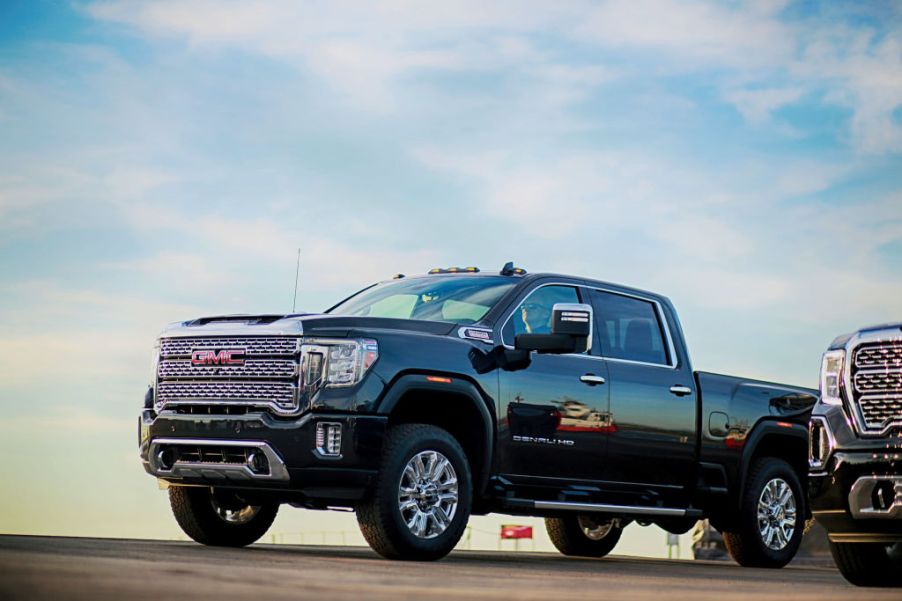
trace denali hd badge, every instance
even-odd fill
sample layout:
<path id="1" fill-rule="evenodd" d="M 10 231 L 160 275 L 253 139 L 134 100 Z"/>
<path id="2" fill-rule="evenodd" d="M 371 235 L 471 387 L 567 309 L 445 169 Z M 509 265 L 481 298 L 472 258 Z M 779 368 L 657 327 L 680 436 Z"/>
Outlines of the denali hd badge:
<path id="1" fill-rule="evenodd" d="M 243 365 L 245 362 L 246 349 L 228 349 L 219 351 L 209 350 L 196 350 L 192 352 L 191 364 L 195 366 L 216 365 Z"/>

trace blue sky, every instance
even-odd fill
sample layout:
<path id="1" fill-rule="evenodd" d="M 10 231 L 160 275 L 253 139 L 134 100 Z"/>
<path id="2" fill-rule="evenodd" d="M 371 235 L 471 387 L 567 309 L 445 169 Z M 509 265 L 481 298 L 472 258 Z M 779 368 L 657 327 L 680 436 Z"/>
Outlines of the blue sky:
<path id="1" fill-rule="evenodd" d="M 902 319 L 902 17 L 898 3 L 627 1 L 413 3 L 168 1 L 8 1 L 0 4 L 0 358 L 0 449 L 18 459 L 0 468 L 0 477 L 24 491 L 0 519 L 0 530 L 175 536 L 160 497 L 134 459 L 134 414 L 148 376 L 150 345 L 162 324 L 214 312 L 275 311 L 290 309 L 296 248 L 302 251 L 299 307 L 317 311 L 358 287 L 398 272 L 420 273 L 435 265 L 474 264 L 493 269 L 512 259 L 532 271 L 564 271 L 651 289 L 670 295 L 681 314 L 696 367 L 814 386 L 820 352 L 835 335 L 864 324 Z M 70 484 L 79 508 L 119 504 L 114 521 L 96 509 L 78 527 L 50 501 L 56 479 Z M 110 482 L 102 499 L 87 480 Z"/>

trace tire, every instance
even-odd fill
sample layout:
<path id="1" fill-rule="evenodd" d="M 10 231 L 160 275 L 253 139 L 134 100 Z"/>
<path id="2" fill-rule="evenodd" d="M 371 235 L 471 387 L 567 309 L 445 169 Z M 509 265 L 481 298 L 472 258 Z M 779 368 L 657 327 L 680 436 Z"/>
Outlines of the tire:
<path id="1" fill-rule="evenodd" d="M 847 581 L 857 586 L 872 587 L 902 586 L 902 543 L 898 543 L 894 546 L 880 543 L 838 543 L 830 542 L 830 549 L 837 567 Z"/>
<path id="2" fill-rule="evenodd" d="M 390 429 L 385 439 L 378 476 L 370 495 L 356 508 L 357 518 L 362 534 L 372 549 L 385 558 L 420 561 L 430 561 L 442 558 L 454 548 L 463 534 L 469 518 L 472 499 L 470 468 L 465 453 L 455 438 L 446 431 L 435 426 L 420 424 L 403 424 Z M 456 505 L 451 500 L 456 493 Z"/>
<path id="3" fill-rule="evenodd" d="M 172 511 L 179 525 L 186 534 L 198 543 L 213 546 L 240 547 L 250 545 L 263 536 L 273 523 L 279 508 L 278 504 L 249 505 L 233 495 L 214 493 L 213 489 L 204 487 L 169 486 L 169 498 Z"/>
<path id="4" fill-rule="evenodd" d="M 750 468 L 739 510 L 739 516 L 733 530 L 723 533 L 724 542 L 728 552 L 738 564 L 747 567 L 782 568 L 792 560 L 799 548 L 804 530 L 805 500 L 798 477 L 790 465 L 782 459 L 765 457 L 756 460 Z M 767 502 L 768 506 L 778 513 L 774 517 L 770 509 L 764 509 L 763 523 L 759 523 L 759 500 Z M 783 498 L 786 490 L 792 494 L 782 505 L 776 497 Z M 783 516 L 782 527 L 773 527 Z M 761 533 L 764 527 L 769 529 L 766 534 Z M 787 527 L 790 520 L 794 523 L 791 528 Z"/>
<path id="5" fill-rule="evenodd" d="M 561 518 L 546 518 L 545 523 L 547 532 L 554 546 L 564 555 L 600 558 L 605 556 L 611 552 L 619 541 L 623 529 L 618 519 L 600 520 L 591 516 L 579 516 L 575 515 Z"/>

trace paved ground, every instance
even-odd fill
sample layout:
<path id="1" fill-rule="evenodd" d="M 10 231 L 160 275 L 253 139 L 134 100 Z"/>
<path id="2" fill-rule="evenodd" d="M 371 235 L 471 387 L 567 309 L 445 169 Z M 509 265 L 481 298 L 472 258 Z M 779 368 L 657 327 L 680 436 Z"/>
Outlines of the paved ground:
<path id="1" fill-rule="evenodd" d="M 89 600 L 153 599 L 192 599 L 273 601 L 283 599 L 316 599 L 326 601 L 350 599 L 501 599 L 507 601 L 535 600 L 622 599 L 780 599 L 827 601 L 831 599 L 902 599 L 902 590 L 869 590 L 850 587 L 835 570 L 822 567 L 789 567 L 782 570 L 744 569 L 729 563 L 656 560 L 622 557 L 593 560 L 571 559 L 555 554 L 461 551 L 437 563 L 408 563 L 384 561 L 367 548 L 255 545 L 246 549 L 207 548 L 191 543 L 129 540 L 0 536 L 0 600 L 82 599 Z"/>

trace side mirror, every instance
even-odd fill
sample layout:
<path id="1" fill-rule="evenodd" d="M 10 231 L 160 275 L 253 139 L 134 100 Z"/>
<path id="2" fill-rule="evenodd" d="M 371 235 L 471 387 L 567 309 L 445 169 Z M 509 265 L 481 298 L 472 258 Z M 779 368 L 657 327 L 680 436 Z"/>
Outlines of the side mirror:
<path id="1" fill-rule="evenodd" d="M 588 351 L 591 347 L 593 315 L 592 306 L 585 304 L 558 303 L 553 306 L 550 334 L 522 334 L 515 337 L 515 349 L 552 354 L 581 353 Z"/>

